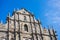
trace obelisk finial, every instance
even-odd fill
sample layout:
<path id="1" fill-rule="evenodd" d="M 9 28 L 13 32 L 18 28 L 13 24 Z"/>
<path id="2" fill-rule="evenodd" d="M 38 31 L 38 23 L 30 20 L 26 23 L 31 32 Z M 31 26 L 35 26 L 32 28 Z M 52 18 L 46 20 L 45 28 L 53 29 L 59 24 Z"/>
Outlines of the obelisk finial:
<path id="1" fill-rule="evenodd" d="M 10 12 L 8 12 L 8 16 L 6 17 L 10 17 Z"/>

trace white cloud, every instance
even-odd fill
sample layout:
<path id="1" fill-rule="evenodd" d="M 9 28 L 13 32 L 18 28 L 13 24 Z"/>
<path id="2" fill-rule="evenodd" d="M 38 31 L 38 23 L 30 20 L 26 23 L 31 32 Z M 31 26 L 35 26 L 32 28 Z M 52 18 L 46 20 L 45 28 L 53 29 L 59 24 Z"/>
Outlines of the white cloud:
<path id="1" fill-rule="evenodd" d="M 60 23 L 60 16 L 57 14 L 50 13 L 46 13 L 45 16 L 49 21 L 52 21 L 52 23 Z"/>
<path id="2" fill-rule="evenodd" d="M 57 8 L 55 7 L 60 8 L 60 0 L 49 0 L 48 2 L 48 6 L 49 6 L 52 7 L 50 6 Z"/>
<path id="3" fill-rule="evenodd" d="M 51 23 L 56 24 L 58 23 L 59 25 L 60 23 L 60 0 L 49 0 L 47 3 L 47 5 L 48 7 L 46 11 L 45 16 L 46 18 L 47 16 L 47 21 L 48 19 Z M 54 8 L 49 10 L 48 8 Z M 51 21 L 52 21 L 53 22 L 51 22 Z"/>
<path id="4" fill-rule="evenodd" d="M 45 16 L 49 16 L 48 12 L 47 14 L 46 12 Z"/>
<path id="5" fill-rule="evenodd" d="M 46 8 L 47 10 L 45 10 L 46 12 L 45 12 L 45 16 L 47 18 L 48 24 L 51 24 L 56 26 L 54 26 L 54 29 L 56 27 L 57 30 L 59 31 L 60 30 L 59 27 L 60 27 L 60 0 L 48 0 L 48 1 L 46 5 L 47 5 L 47 8 Z M 58 36 L 60 38 L 60 37 Z M 59 30 L 58 29 L 59 29 Z M 60 34 L 59 35 L 60 35 Z"/>

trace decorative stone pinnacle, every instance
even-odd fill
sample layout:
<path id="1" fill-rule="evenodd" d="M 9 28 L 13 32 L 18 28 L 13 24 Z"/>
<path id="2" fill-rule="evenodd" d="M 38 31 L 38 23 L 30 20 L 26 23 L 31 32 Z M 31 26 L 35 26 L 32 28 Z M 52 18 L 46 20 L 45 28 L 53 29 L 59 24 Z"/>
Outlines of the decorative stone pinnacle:
<path id="1" fill-rule="evenodd" d="M 10 12 L 8 12 L 8 16 L 6 17 L 10 17 Z"/>
<path id="2" fill-rule="evenodd" d="M 15 7 L 14 9 L 14 13 L 16 11 Z"/>
<path id="3" fill-rule="evenodd" d="M 0 22 L 2 25 L 2 19 Z"/>

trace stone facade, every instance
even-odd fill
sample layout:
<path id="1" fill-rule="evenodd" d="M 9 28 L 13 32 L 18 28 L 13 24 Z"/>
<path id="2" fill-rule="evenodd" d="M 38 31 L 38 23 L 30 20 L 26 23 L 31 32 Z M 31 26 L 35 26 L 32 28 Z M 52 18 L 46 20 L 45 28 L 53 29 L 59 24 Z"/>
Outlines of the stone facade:
<path id="1" fill-rule="evenodd" d="M 0 26 L 0 40 L 57 40 L 54 29 L 50 29 L 42 28 L 42 26 L 40 22 L 40 20 L 36 20 L 33 14 L 30 13 L 30 12 L 23 8 L 24 9 L 18 10 L 19 11 L 14 10 L 12 15 L 11 18 L 9 14 L 8 13 L 7 20 L 6 24 L 3 24 L 1 21 Z"/>

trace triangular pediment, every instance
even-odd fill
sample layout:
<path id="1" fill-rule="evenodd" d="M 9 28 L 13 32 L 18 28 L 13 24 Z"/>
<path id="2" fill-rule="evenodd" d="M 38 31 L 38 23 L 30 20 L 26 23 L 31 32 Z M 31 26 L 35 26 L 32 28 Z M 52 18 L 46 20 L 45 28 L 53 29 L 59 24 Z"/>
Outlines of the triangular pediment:
<path id="1" fill-rule="evenodd" d="M 24 8 L 20 9 L 22 10 L 15 11 L 22 14 L 34 15 L 33 14 Z"/>

